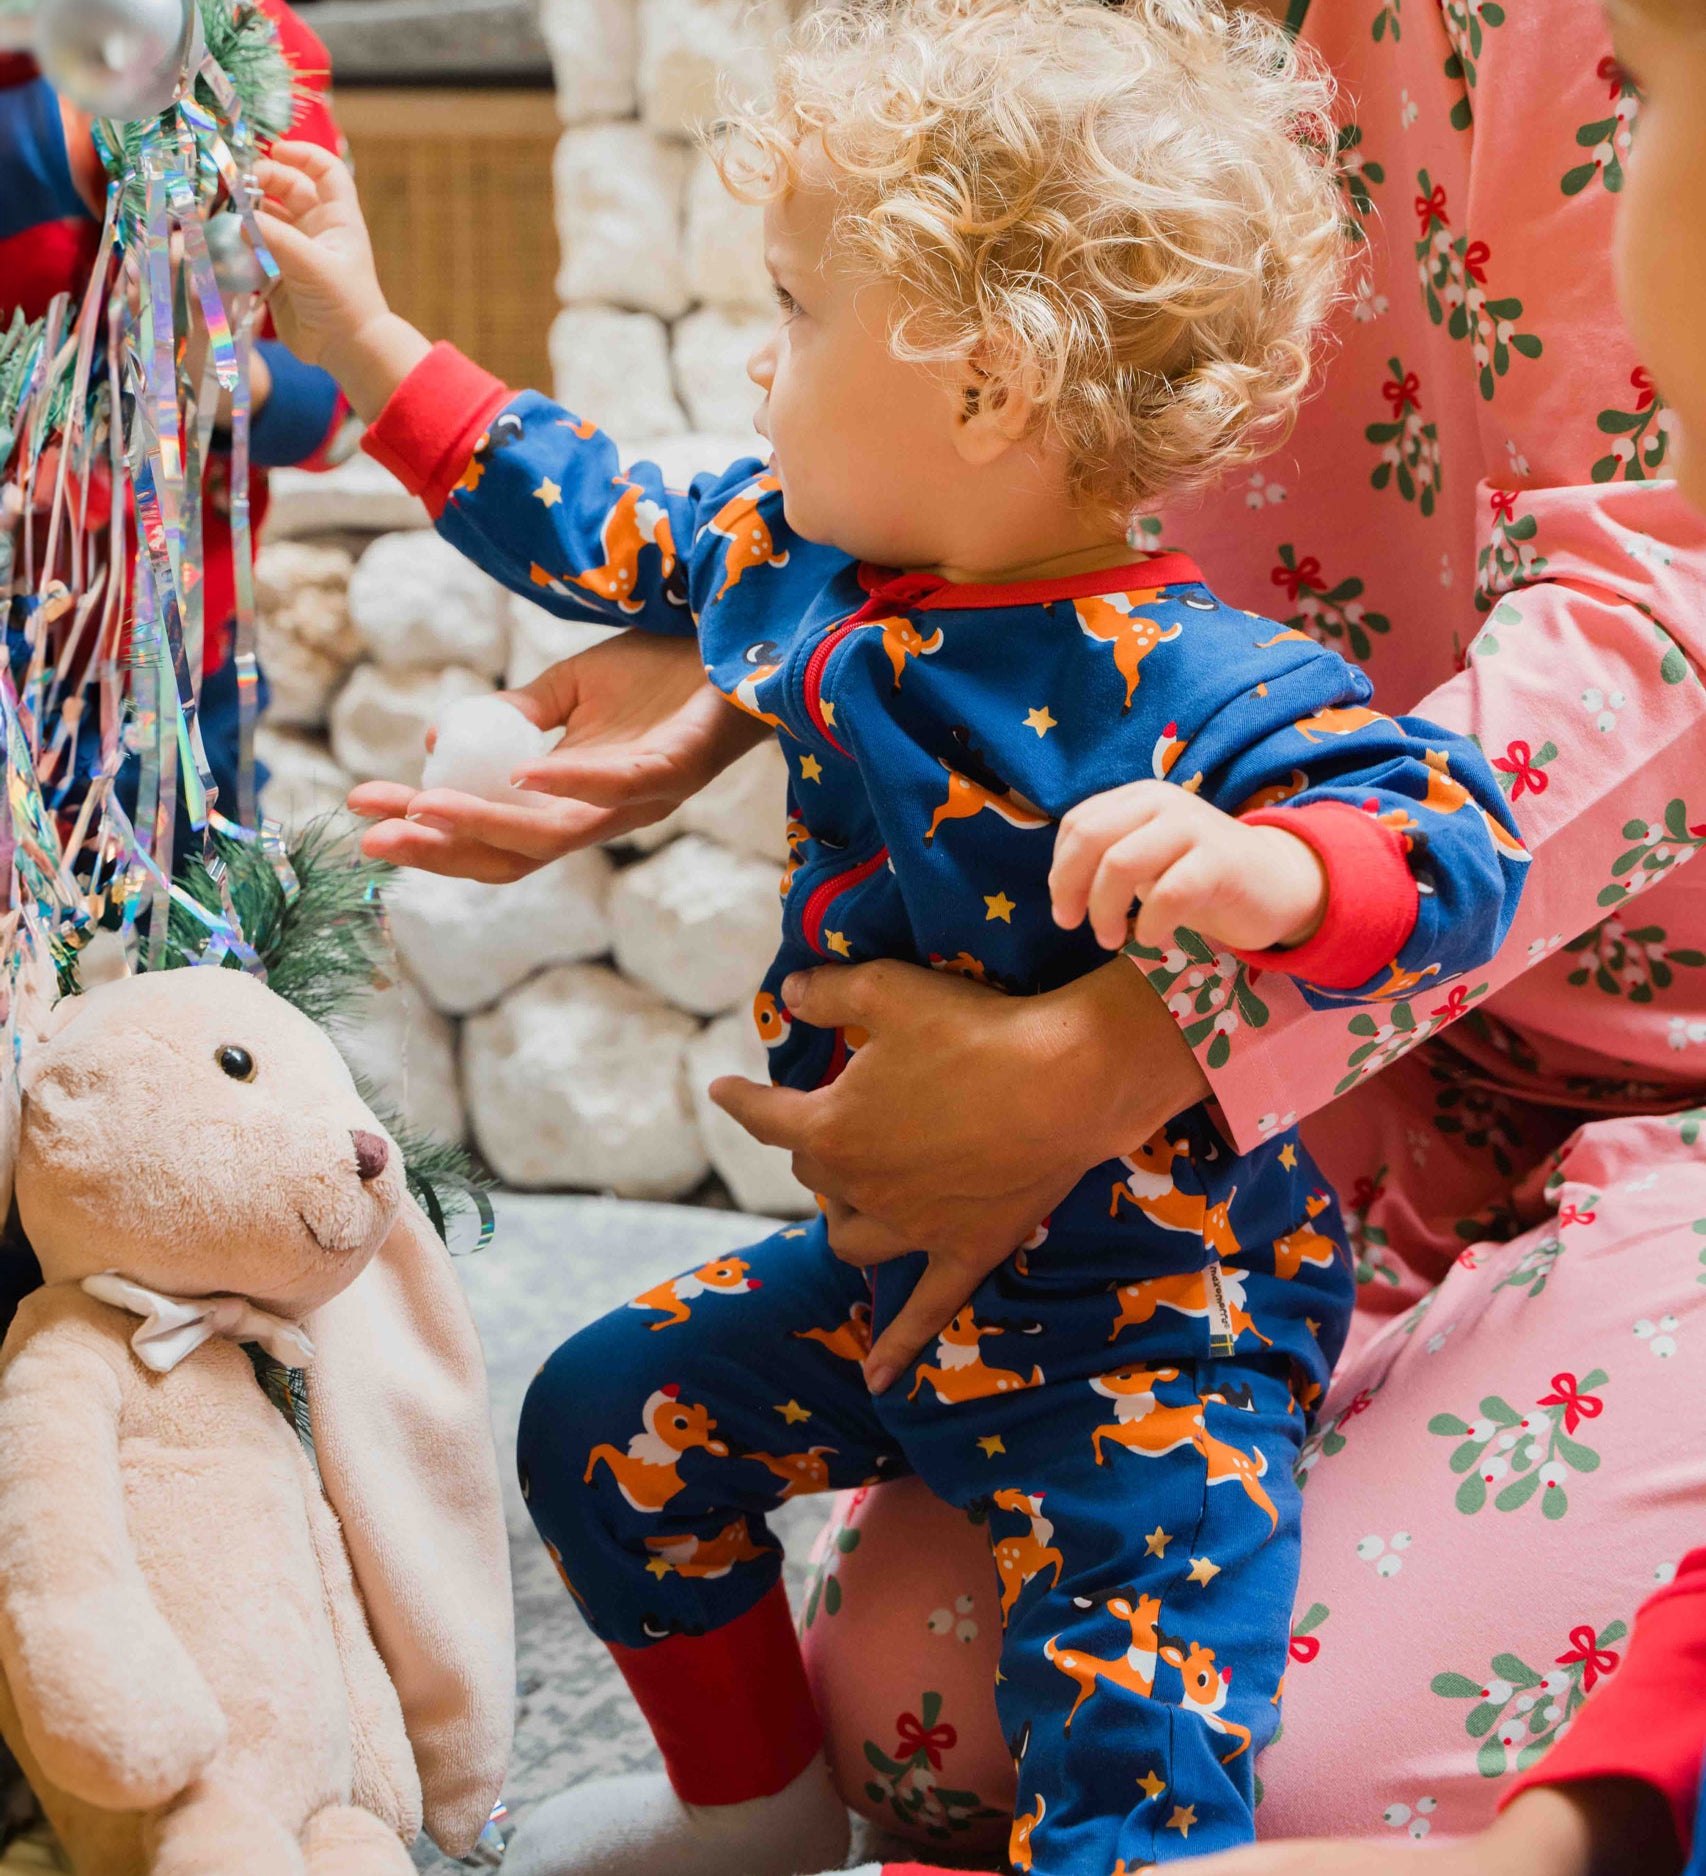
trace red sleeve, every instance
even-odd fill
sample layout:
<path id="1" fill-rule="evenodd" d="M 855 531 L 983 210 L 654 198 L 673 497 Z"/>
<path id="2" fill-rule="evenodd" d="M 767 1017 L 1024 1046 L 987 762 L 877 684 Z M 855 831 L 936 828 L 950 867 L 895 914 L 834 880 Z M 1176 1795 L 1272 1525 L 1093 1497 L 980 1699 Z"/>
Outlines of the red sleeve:
<path id="1" fill-rule="evenodd" d="M 346 154 L 345 142 L 330 109 L 331 68 L 329 52 L 322 41 L 283 0 L 260 0 L 261 9 L 274 25 L 282 51 L 295 77 L 296 109 L 287 135 L 294 140 L 312 142 L 340 156 Z"/>
<path id="2" fill-rule="evenodd" d="M 510 389 L 451 345 L 440 342 L 403 381 L 364 436 L 362 447 L 424 501 L 435 521 L 470 462 L 482 432 L 513 395 Z"/>
<path id="3" fill-rule="evenodd" d="M 1560 1741 L 1502 1797 L 1501 1807 L 1529 1788 L 1605 1778 L 1629 1779 L 1653 1787 L 1667 1800 L 1684 1853 L 1691 1842 L 1706 1742 L 1706 1548 L 1686 1555 L 1673 1581 L 1651 1597 L 1639 1611 L 1628 1650 L 1617 1671 L 1602 1680 Z"/>
<path id="4" fill-rule="evenodd" d="M 1261 809 L 1239 817 L 1248 824 L 1279 827 L 1312 847 L 1327 875 L 1328 903 L 1321 927 L 1306 943 L 1286 950 L 1236 953 L 1249 966 L 1281 973 L 1325 990 L 1350 990 L 1366 983 L 1398 955 L 1414 929 L 1420 902 L 1402 836 L 1371 815 L 1340 801 L 1318 801 L 1291 808 Z"/>

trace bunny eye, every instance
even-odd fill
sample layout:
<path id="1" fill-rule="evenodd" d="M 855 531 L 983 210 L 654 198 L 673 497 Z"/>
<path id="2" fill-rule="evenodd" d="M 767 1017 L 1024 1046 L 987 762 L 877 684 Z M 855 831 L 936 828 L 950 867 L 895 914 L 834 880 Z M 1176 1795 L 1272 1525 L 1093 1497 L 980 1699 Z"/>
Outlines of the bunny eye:
<path id="1" fill-rule="evenodd" d="M 223 1072 L 232 1079 L 244 1082 L 252 1081 L 255 1077 L 256 1067 L 253 1057 L 247 1050 L 235 1045 L 224 1045 L 216 1051 L 216 1059 Z"/>

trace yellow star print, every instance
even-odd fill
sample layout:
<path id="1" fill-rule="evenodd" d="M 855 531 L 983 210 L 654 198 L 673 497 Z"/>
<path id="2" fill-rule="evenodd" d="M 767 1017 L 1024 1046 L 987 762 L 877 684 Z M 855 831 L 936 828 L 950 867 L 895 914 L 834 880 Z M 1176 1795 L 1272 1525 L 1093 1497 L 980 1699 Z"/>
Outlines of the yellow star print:
<path id="1" fill-rule="evenodd" d="M 773 1410 L 778 1412 L 789 1425 L 799 1424 L 811 1418 L 811 1411 L 801 1406 L 797 1401 L 790 1399 L 787 1403 L 775 1406 Z"/>
<path id="2" fill-rule="evenodd" d="M 1047 732 L 1057 725 L 1057 720 L 1053 718 L 1047 707 L 1044 706 L 1030 710 L 1025 719 L 1026 725 L 1034 730 L 1040 739 L 1046 736 Z"/>
<path id="3" fill-rule="evenodd" d="M 820 709 L 823 722 L 828 727 L 836 727 L 835 708 L 832 702 L 826 699 L 820 699 Z"/>
<path id="4" fill-rule="evenodd" d="M 822 771 L 821 764 L 815 756 L 809 754 L 801 758 L 800 771 L 803 780 L 815 782 L 822 780 Z"/>
<path id="5" fill-rule="evenodd" d="M 1166 1788 L 1166 1782 L 1160 1778 L 1155 1770 L 1151 1769 L 1138 1783 L 1149 1799 L 1154 1801 Z"/>
<path id="6" fill-rule="evenodd" d="M 851 958 L 851 948 L 844 934 L 838 931 L 825 931 L 824 940 L 828 948 L 844 957 Z"/>
<path id="7" fill-rule="evenodd" d="M 660 1580 L 670 1574 L 672 1567 L 670 1563 L 661 1557 L 655 1557 L 646 1566 L 647 1571 L 655 1577 Z"/>
<path id="8" fill-rule="evenodd" d="M 785 1239 L 795 1239 L 803 1237 L 807 1234 L 803 1228 L 791 1228 L 781 1232 L 781 1236 Z"/>
<path id="9" fill-rule="evenodd" d="M 1281 1165 L 1288 1170 L 1295 1170 L 1297 1165 L 1297 1158 L 1295 1147 L 1289 1142 L 1282 1148 L 1279 1158 Z"/>
<path id="10" fill-rule="evenodd" d="M 1193 1805 L 1175 1805 L 1172 1815 L 1165 1828 L 1178 1830 L 1183 1838 L 1188 1838 L 1189 1831 L 1197 1821 Z"/>
<path id="11" fill-rule="evenodd" d="M 1203 1585 L 1209 1583 L 1213 1577 L 1219 1574 L 1221 1567 L 1207 1557 L 1190 1559 L 1189 1581 Z"/>
<path id="12" fill-rule="evenodd" d="M 534 491 L 535 497 L 548 509 L 561 501 L 561 488 L 550 477 L 545 477 L 538 488 Z"/>
<path id="13" fill-rule="evenodd" d="M 987 907 L 986 922 L 998 920 L 1011 924 L 1011 914 L 1016 908 L 1016 902 L 1011 901 L 1002 891 L 993 896 L 985 896 L 984 901 Z"/>
<path id="14" fill-rule="evenodd" d="M 1160 1558 L 1164 1558 L 1166 1546 L 1173 1540 L 1172 1534 L 1166 1533 L 1158 1524 L 1155 1530 L 1145 1537 L 1146 1554 Z"/>
<path id="15" fill-rule="evenodd" d="M 1006 1452 L 1003 1441 L 999 1435 L 991 1435 L 978 1440 L 977 1443 L 987 1457 L 993 1457 Z"/>

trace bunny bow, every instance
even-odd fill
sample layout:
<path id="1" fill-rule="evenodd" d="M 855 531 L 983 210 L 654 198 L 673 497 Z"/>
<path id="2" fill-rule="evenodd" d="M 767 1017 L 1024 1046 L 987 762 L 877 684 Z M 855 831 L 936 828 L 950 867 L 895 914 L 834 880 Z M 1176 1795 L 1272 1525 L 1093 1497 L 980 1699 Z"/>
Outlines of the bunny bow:
<path id="1" fill-rule="evenodd" d="M 131 1346 L 144 1366 L 164 1374 L 215 1336 L 243 1343 L 257 1343 L 286 1367 L 303 1368 L 313 1356 L 313 1344 L 301 1327 L 260 1309 L 241 1296 L 227 1294 L 192 1298 L 175 1297 L 152 1290 L 112 1271 L 83 1278 L 81 1287 L 95 1299 L 145 1318 L 131 1337 Z"/>

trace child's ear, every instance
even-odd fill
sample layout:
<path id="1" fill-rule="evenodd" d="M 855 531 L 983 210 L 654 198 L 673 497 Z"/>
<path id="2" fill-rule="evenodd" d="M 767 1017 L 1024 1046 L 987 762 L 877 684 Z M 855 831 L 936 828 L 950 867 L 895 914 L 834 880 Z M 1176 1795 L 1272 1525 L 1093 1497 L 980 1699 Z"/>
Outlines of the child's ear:
<path id="1" fill-rule="evenodd" d="M 991 463 L 1026 436 L 1031 429 L 1037 406 L 1036 389 L 1031 381 L 1035 374 L 1019 370 L 993 370 L 988 360 L 975 357 L 956 366 L 949 387 L 957 407 L 954 418 L 954 441 L 961 458 L 975 467 Z"/>

